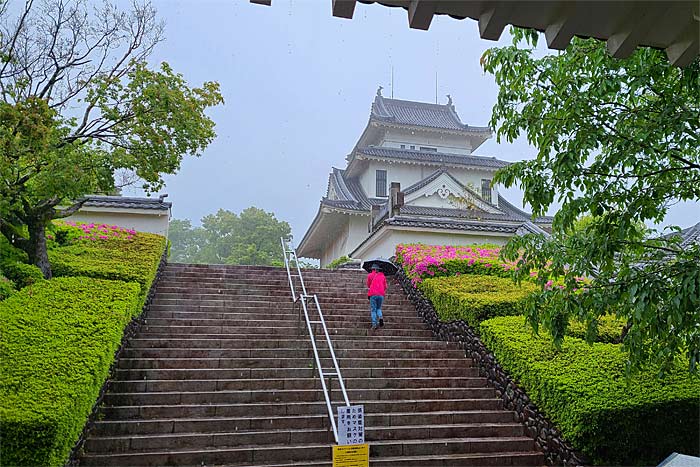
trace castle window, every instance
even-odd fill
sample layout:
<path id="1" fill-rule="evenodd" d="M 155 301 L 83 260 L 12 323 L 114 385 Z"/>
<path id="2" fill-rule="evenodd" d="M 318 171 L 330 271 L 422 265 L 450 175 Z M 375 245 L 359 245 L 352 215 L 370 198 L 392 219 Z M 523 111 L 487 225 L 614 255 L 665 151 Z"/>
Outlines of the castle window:
<path id="1" fill-rule="evenodd" d="M 376 170 L 376 197 L 387 197 L 387 170 Z"/>
<path id="2" fill-rule="evenodd" d="M 490 203 L 492 203 L 491 187 L 491 180 L 487 179 L 482 179 L 481 182 L 481 192 L 482 198 L 486 201 Z"/>
<path id="3" fill-rule="evenodd" d="M 406 147 L 406 145 L 405 144 L 401 144 L 400 147 L 401 149 L 405 149 Z"/>
<path id="4" fill-rule="evenodd" d="M 437 152 L 437 148 L 429 147 L 420 146 L 420 150 L 423 151 L 433 152 Z"/>

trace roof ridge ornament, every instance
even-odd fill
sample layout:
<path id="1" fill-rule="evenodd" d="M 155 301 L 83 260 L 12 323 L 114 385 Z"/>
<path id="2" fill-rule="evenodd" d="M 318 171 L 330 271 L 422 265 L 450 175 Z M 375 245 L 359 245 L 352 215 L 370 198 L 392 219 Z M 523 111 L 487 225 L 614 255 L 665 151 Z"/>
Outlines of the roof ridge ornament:
<path id="1" fill-rule="evenodd" d="M 377 97 L 383 97 L 382 94 L 383 86 L 380 85 L 377 90 L 377 94 L 376 92 Z"/>
<path id="2" fill-rule="evenodd" d="M 454 108 L 453 103 L 453 102 L 452 98 L 450 94 L 447 94 L 446 96 L 448 100 L 447 105 L 453 108 Z"/>

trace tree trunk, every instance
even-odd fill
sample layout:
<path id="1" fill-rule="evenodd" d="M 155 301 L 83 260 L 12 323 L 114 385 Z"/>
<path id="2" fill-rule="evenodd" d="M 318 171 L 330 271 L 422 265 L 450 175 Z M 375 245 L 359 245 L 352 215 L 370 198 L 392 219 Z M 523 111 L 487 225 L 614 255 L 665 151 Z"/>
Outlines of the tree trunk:
<path id="1" fill-rule="evenodd" d="M 28 224 L 29 232 L 29 244 L 26 251 L 29 257 L 29 262 L 40 268 L 45 278 L 49 280 L 52 276 L 52 273 L 47 251 L 47 247 L 45 231 L 46 224 L 41 219 L 37 219 L 36 221 Z"/>

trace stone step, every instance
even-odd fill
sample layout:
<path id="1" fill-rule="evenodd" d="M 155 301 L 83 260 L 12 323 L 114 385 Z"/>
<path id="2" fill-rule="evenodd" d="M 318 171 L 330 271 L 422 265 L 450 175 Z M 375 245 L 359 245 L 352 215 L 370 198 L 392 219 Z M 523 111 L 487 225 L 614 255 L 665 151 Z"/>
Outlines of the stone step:
<path id="1" fill-rule="evenodd" d="M 181 433 L 91 437 L 85 445 L 85 452 L 106 451 L 116 453 L 189 448 L 232 447 L 243 445 L 273 445 L 333 442 L 332 433 L 325 428 L 245 430 L 232 427 L 227 432 Z M 374 426 L 366 428 L 365 437 L 367 442 L 394 440 L 411 440 L 445 438 L 510 438 L 522 436 L 524 430 L 522 424 L 512 423 L 449 424 L 435 425 L 428 424 L 381 427 Z"/>
<path id="2" fill-rule="evenodd" d="M 326 414 L 298 416 L 261 416 L 206 418 L 111 420 L 96 420 L 93 432 L 100 436 L 113 436 L 131 434 L 206 432 L 214 433 L 241 430 L 274 430 L 288 428 L 304 429 L 309 428 L 328 428 L 328 419 Z M 365 419 L 367 427 L 391 427 L 409 425 L 436 424 L 471 424 L 484 423 L 489 424 L 514 422 L 514 413 L 498 410 L 475 410 L 469 411 L 429 412 L 417 413 L 368 413 Z"/>
<path id="3" fill-rule="evenodd" d="M 148 326 L 173 327 L 206 328 L 212 329 L 251 328 L 267 330 L 274 329 L 283 329 L 289 331 L 293 330 L 298 334 L 302 333 L 308 335 L 306 320 L 288 319 L 276 319 L 271 315 L 268 319 L 261 320 L 221 319 L 162 318 L 150 317 L 145 319 L 144 324 Z M 329 331 L 336 330 L 340 333 L 348 329 L 360 329 L 366 332 L 369 328 L 370 320 L 369 313 L 355 316 L 338 318 L 332 316 L 324 318 L 326 327 Z M 387 313 L 382 331 L 397 330 L 429 330 L 428 326 L 415 318 L 397 318 Z M 322 329 L 321 324 L 312 322 L 320 319 L 310 318 L 311 324 L 319 333 Z"/>
<path id="4" fill-rule="evenodd" d="M 132 359 L 179 358 L 305 358 L 310 358 L 314 355 L 310 346 L 305 349 L 282 348 L 266 349 L 223 349 L 169 348 L 127 349 L 121 354 L 125 358 Z M 392 349 L 334 349 L 336 358 L 387 358 L 418 359 L 441 358 L 464 358 L 464 351 L 456 349 L 452 350 Z M 327 348 L 319 349 L 320 358 L 331 358 Z"/>
<path id="5" fill-rule="evenodd" d="M 193 295 L 197 296 L 204 295 L 219 295 L 223 294 L 234 295 L 251 293 L 259 295 L 266 295 L 283 296 L 291 300 L 291 288 L 287 287 L 282 287 L 278 284 L 265 283 L 259 284 L 248 284 L 222 283 L 212 284 L 205 282 L 200 283 L 197 287 L 192 287 L 192 283 L 185 281 L 164 281 L 154 289 L 159 294 L 184 296 Z M 342 292 L 351 297 L 367 297 L 367 288 L 362 284 L 345 284 L 341 287 L 332 285 L 316 285 L 313 290 L 307 287 L 307 293 L 311 295 L 316 294 L 319 298 L 329 294 L 338 294 Z M 407 303 L 411 301 L 401 293 L 401 289 L 389 286 L 387 292 L 393 298 Z"/>
<path id="6" fill-rule="evenodd" d="M 178 311 L 156 311 L 150 310 L 145 318 L 148 323 L 155 324 L 154 320 L 160 319 L 175 320 L 187 320 L 201 324 L 206 324 L 205 320 L 214 320 L 218 323 L 226 324 L 256 321 L 263 325 L 268 325 L 272 322 L 287 326 L 298 325 L 305 322 L 297 313 L 290 312 L 285 314 L 277 313 L 273 314 L 261 313 L 205 312 L 201 311 L 194 312 Z M 366 322 L 369 318 L 370 314 L 369 310 L 355 310 L 348 314 L 329 313 L 324 312 L 324 319 L 328 325 L 338 325 L 338 323 L 351 323 L 355 324 Z M 391 311 L 383 310 L 387 322 L 407 324 L 421 328 L 424 323 L 419 317 L 406 313 L 398 313 Z M 317 314 L 312 314 L 309 319 L 318 320 Z M 168 321 L 172 324 L 177 324 L 177 321 Z"/>
<path id="7" fill-rule="evenodd" d="M 221 306 L 219 307 L 256 308 L 285 305 L 292 310 L 292 300 L 286 297 L 280 296 L 248 295 L 230 296 L 230 297 L 219 295 L 218 298 L 200 298 L 196 297 L 188 298 L 171 298 L 160 296 L 156 296 L 152 302 L 153 305 L 192 306 L 206 307 Z M 356 307 L 369 309 L 369 301 L 366 296 L 355 297 L 355 298 L 344 296 L 324 296 L 319 298 L 319 304 L 322 310 L 333 305 L 342 305 L 347 308 Z M 400 302 L 392 302 L 389 297 L 383 304 L 382 308 L 387 307 L 387 309 L 400 308 L 406 309 L 407 304 Z M 315 309 L 315 304 L 309 301 L 306 307 Z"/>
<path id="8" fill-rule="evenodd" d="M 284 317 L 297 317 L 300 313 L 298 308 L 293 308 L 291 303 L 287 304 L 278 304 L 278 306 L 256 306 L 252 307 L 242 306 L 184 304 L 152 304 L 148 313 L 155 312 L 188 312 L 193 313 L 197 312 L 216 313 L 234 313 L 248 316 L 253 319 L 264 315 L 268 315 Z M 364 306 L 356 305 L 337 305 L 322 305 L 322 311 L 325 317 L 336 316 L 342 316 L 369 315 L 370 311 L 369 306 L 366 301 Z M 397 306 L 382 306 L 383 313 L 388 315 L 413 318 L 416 317 L 416 313 Z M 318 316 L 314 308 L 307 308 L 311 316 Z"/>
<path id="9" fill-rule="evenodd" d="M 320 391 L 321 385 L 318 378 L 290 378 L 286 379 L 216 379 L 194 380 L 115 380 L 111 382 L 110 389 L 115 392 L 163 392 L 182 391 L 186 392 L 201 391 L 248 390 L 315 389 Z M 435 388 L 439 387 L 445 388 L 487 387 L 484 379 L 480 377 L 444 377 L 422 378 L 418 377 L 404 378 L 344 378 L 344 383 L 347 389 L 382 389 Z"/>
<path id="10" fill-rule="evenodd" d="M 129 340 L 129 348 L 212 348 L 249 349 L 253 348 L 262 349 L 290 348 L 305 349 L 311 349 L 309 336 L 302 336 L 286 339 L 254 339 L 241 337 L 236 339 L 203 339 L 187 336 L 177 339 L 150 337 L 134 337 Z M 336 350 L 344 349 L 348 350 L 353 349 L 414 349 L 429 350 L 458 349 L 456 344 L 432 340 L 414 340 L 410 338 L 383 339 L 377 332 L 373 338 L 367 338 L 363 340 L 340 338 L 334 336 L 333 345 Z"/>
<path id="11" fill-rule="evenodd" d="M 121 358 L 117 367 L 122 368 L 176 369 L 181 368 L 231 369 L 236 368 L 301 368 L 312 363 L 312 358 L 261 358 L 161 358 L 155 359 Z M 404 359 L 399 358 L 387 360 L 379 358 L 339 358 L 338 363 L 342 369 L 357 368 L 441 368 L 450 368 L 465 365 L 467 359 L 459 358 L 417 359 L 408 358 Z M 328 359 L 321 359 L 322 368 L 332 368 L 332 362 Z"/>
<path id="12" fill-rule="evenodd" d="M 229 341 L 238 339 L 247 340 L 253 338 L 261 341 L 285 341 L 301 339 L 310 342 L 307 332 L 303 330 L 299 333 L 294 335 L 266 334 L 255 334 L 244 332 L 248 329 L 241 329 L 242 332 L 234 333 L 201 333 L 179 334 L 175 335 L 177 340 L 184 340 L 188 339 L 195 340 L 220 339 L 223 341 Z M 370 342 L 386 341 L 388 344 L 397 343 L 401 343 L 413 341 L 423 341 L 431 336 L 424 335 L 416 336 L 409 333 L 389 334 L 385 332 L 386 327 L 375 330 L 368 329 L 368 333 L 363 335 L 362 333 L 354 335 L 338 334 L 333 330 L 329 330 L 334 343 L 337 340 L 349 341 Z M 173 339 L 173 335 L 164 326 L 157 329 L 151 329 L 148 335 L 150 338 L 161 339 Z M 324 339 L 323 336 L 316 335 L 316 343 L 320 342 Z"/>
<path id="13" fill-rule="evenodd" d="M 111 392 L 104 395 L 104 404 L 116 406 L 141 405 L 154 405 L 161 404 L 172 405 L 181 404 L 186 405 L 220 403 L 235 403 L 318 401 L 324 400 L 322 391 L 315 389 L 283 389 L 261 390 L 220 390 L 208 392 L 137 392 L 121 393 Z M 376 400 L 445 399 L 483 399 L 495 397 L 495 391 L 488 387 L 473 387 L 469 388 L 422 388 L 356 389 L 348 388 L 347 393 L 350 400 Z"/>
<path id="14" fill-rule="evenodd" d="M 199 368 L 154 369 L 142 368 L 116 368 L 117 380 L 160 380 L 164 379 L 171 380 L 232 379 L 251 379 L 314 378 L 317 374 L 317 370 L 312 368 L 312 364 L 309 360 L 309 364 L 299 368 Z M 478 369 L 471 366 L 470 362 L 465 359 L 465 365 L 458 367 L 439 367 L 431 366 L 427 368 L 373 368 L 365 367 L 345 368 L 341 367 L 341 372 L 344 378 L 395 378 L 418 377 L 473 377 L 478 376 Z"/>
<path id="15" fill-rule="evenodd" d="M 324 401 L 300 401 L 296 402 L 287 402 L 194 404 L 122 406 L 103 405 L 100 410 L 105 419 L 147 419 L 180 418 L 239 417 L 260 416 L 274 416 L 320 414 L 327 415 L 327 409 Z M 478 399 L 423 399 L 401 400 L 353 400 L 352 404 L 363 404 L 366 413 L 392 413 L 401 412 L 422 413 L 452 411 L 496 410 L 502 409 L 502 400 L 493 398 L 480 398 Z M 337 402 L 341 401 L 339 391 L 334 391 L 333 400 Z"/>
<path id="16" fill-rule="evenodd" d="M 142 332 L 148 333 L 152 336 L 160 335 L 177 336 L 189 335 L 202 337 L 212 335 L 229 336 L 242 335 L 248 337 L 253 335 L 257 336 L 291 337 L 301 335 L 299 326 L 285 326 L 267 327 L 245 326 L 161 326 L 146 324 L 142 326 Z M 329 328 L 330 334 L 346 337 L 354 336 L 359 337 L 365 337 L 375 334 L 385 338 L 395 336 L 405 337 L 424 338 L 430 337 L 432 333 L 427 329 L 399 328 L 388 326 L 375 330 L 369 329 L 369 323 L 365 326 L 338 328 Z"/>
<path id="17" fill-rule="evenodd" d="M 264 465 L 273 462 L 281 462 L 315 460 L 327 460 L 331 455 L 331 447 L 327 444 L 300 444 L 292 446 L 267 446 L 262 450 L 259 445 L 240 446 L 233 448 L 186 449 L 120 453 L 108 455 L 84 455 L 85 465 L 135 465 L 148 466 L 177 464 L 206 465 L 219 463 L 229 465 Z M 459 454 L 470 454 L 477 460 L 476 453 L 509 452 L 520 452 L 534 449 L 534 443 L 532 439 L 524 437 L 501 437 L 497 438 L 450 438 L 407 440 L 392 440 L 376 441 L 370 445 L 370 459 L 392 456 L 429 456 Z"/>

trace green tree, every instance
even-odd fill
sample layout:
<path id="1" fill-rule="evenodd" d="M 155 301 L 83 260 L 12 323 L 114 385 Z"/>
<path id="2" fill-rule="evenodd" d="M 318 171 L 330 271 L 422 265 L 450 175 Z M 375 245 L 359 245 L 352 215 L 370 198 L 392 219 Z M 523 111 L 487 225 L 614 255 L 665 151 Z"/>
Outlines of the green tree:
<path id="1" fill-rule="evenodd" d="M 676 238 L 645 229 L 644 225 L 662 222 L 670 206 L 680 201 L 700 199 L 700 60 L 682 69 L 670 66 L 662 51 L 641 47 L 625 60 L 610 58 L 602 41 L 575 39 L 564 52 L 539 58 L 534 51 L 538 35 L 534 31 L 514 30 L 513 46 L 489 49 L 482 58 L 483 69 L 494 75 L 500 90 L 491 121 L 499 140 L 512 141 L 523 133 L 537 150 L 536 159 L 514 163 L 498 173 L 494 180 L 508 187 L 516 185 L 523 189 L 525 201 L 532 206 L 534 215 L 543 215 L 556 199 L 562 204 L 553 221 L 552 238 L 532 235 L 512 240 L 504 250 L 506 259 L 520 259 L 519 279 L 534 269 L 550 271 L 539 276 L 542 289 L 529 304 L 527 317 L 536 330 L 541 323 L 560 344 L 570 316 L 589 323 L 588 339 L 592 341 L 598 320 L 603 313 L 614 313 L 627 321 L 623 343 L 630 355 L 629 370 L 651 361 L 668 365 L 681 354 L 689 359 L 691 371 L 696 372 L 700 351 L 700 245 L 681 246 Z M 565 288 L 551 287 L 550 279 L 562 278 Z M 575 221 L 585 214 L 593 216 L 574 229 Z M 591 279 L 585 286 L 577 282 L 580 277 Z"/>
<path id="2" fill-rule="evenodd" d="M 46 249 L 45 228 L 52 219 L 68 216 L 79 209 L 88 193 L 108 193 L 115 190 L 114 171 L 125 170 L 137 175 L 148 193 L 163 187 L 162 174 L 176 173 L 185 154 L 198 155 L 215 138 L 214 123 L 204 113 L 207 108 L 223 102 L 217 82 L 205 82 L 201 88 L 189 88 L 183 77 L 163 62 L 158 69 L 149 69 L 146 59 L 162 37 L 163 28 L 150 4 L 134 2 L 130 11 L 123 11 L 107 1 L 97 6 L 83 0 L 44 0 L 39 6 L 30 0 L 14 19 L 8 12 L 8 2 L 0 1 L 0 88 L 3 99 L 0 103 L 0 232 L 16 247 L 26 251 L 30 262 L 39 266 L 47 279 L 52 275 Z"/>
<path id="3" fill-rule="evenodd" d="M 292 230 L 287 222 L 277 220 L 274 214 L 255 207 L 244 209 L 239 215 L 230 211 L 221 209 L 215 214 L 205 216 L 202 220 L 202 227 L 192 227 L 189 220 L 172 220 L 170 225 L 171 257 L 173 261 L 214 264 L 263 265 L 282 266 L 283 261 L 280 238 L 290 239 Z"/>
<path id="4" fill-rule="evenodd" d="M 204 244 L 204 232 L 202 228 L 192 226 L 189 219 L 179 220 L 181 219 L 172 219 L 169 224 L 168 237 L 171 243 L 169 260 L 173 262 L 187 263 L 192 262 L 197 262 L 196 260 L 199 256 Z"/>

